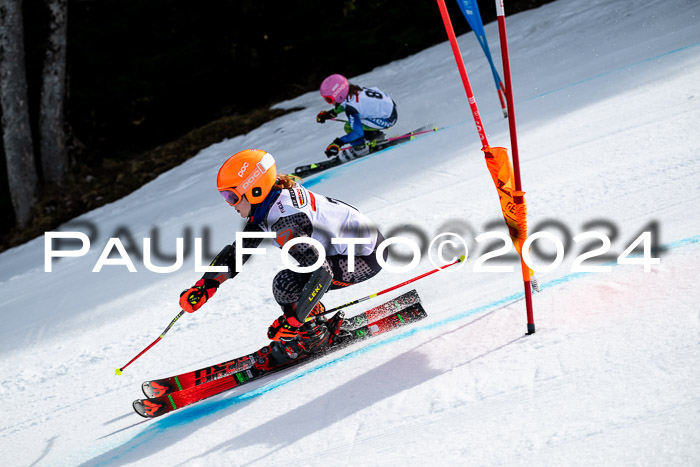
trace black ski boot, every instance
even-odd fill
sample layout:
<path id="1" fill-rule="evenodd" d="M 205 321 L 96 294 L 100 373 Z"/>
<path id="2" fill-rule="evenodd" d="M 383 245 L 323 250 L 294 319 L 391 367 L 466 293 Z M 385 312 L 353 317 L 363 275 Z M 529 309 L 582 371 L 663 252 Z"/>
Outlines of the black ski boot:
<path id="1" fill-rule="evenodd" d="M 374 131 L 365 131 L 365 141 L 370 147 L 374 147 L 378 143 L 385 141 L 386 137 L 384 133 L 378 129 Z"/>
<path id="2" fill-rule="evenodd" d="M 259 350 L 254 354 L 255 360 L 255 367 L 260 370 L 270 371 L 283 366 L 292 361 L 283 350 L 279 349 L 279 342 L 275 341 Z"/>
<path id="3" fill-rule="evenodd" d="M 327 320 L 322 316 L 306 322 L 299 330 L 296 338 L 290 341 L 281 341 L 272 343 L 272 353 L 276 360 L 293 360 L 317 353 L 321 353 L 327 349 L 338 332 L 343 319 L 342 312 L 340 318 L 337 314 L 331 320 Z"/>
<path id="4" fill-rule="evenodd" d="M 314 353 L 322 352 L 329 347 L 334 337 L 338 335 L 344 316 L 342 311 L 338 313 L 329 320 L 324 316 L 314 316 L 325 312 L 325 307 L 320 301 L 308 316 L 314 318 L 304 323 L 297 331 L 297 336 L 290 340 L 284 341 L 275 341 L 255 353 L 256 361 L 255 366 L 260 369 L 269 370 L 283 366 L 287 363 Z"/>

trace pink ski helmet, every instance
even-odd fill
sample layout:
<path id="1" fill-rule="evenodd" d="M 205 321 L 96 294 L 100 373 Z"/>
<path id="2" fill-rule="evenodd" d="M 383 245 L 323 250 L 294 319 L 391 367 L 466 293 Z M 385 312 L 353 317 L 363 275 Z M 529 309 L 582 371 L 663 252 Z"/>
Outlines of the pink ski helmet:
<path id="1" fill-rule="evenodd" d="M 342 75 L 336 73 L 325 78 L 320 87 L 320 93 L 324 100 L 329 104 L 341 103 L 346 99 L 349 89 L 349 81 Z"/>

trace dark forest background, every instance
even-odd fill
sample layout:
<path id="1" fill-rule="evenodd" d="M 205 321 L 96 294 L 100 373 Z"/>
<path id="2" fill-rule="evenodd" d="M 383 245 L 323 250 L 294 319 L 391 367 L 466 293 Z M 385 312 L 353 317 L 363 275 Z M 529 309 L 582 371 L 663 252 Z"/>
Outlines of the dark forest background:
<path id="1" fill-rule="evenodd" d="M 43 183 L 30 227 L 17 230 L 8 191 L 4 152 L 0 166 L 0 251 L 37 236 L 86 211 L 121 197 L 213 143 L 249 131 L 281 113 L 268 110 L 270 105 L 316 89 L 324 77 L 333 72 L 353 76 L 447 40 L 436 1 L 365 0 L 282 2 L 259 0 L 182 1 L 164 0 L 68 0 L 67 90 L 65 112 L 67 144 L 71 162 L 68 183 L 59 187 Z M 47 30 L 47 5 L 41 0 L 26 0 L 22 2 L 30 115 L 37 115 L 42 66 Z M 505 5 L 507 16 L 552 0 L 506 0 Z M 455 1 L 446 0 L 457 35 L 470 30 Z M 496 19 L 494 0 L 478 2 L 484 24 Z M 499 37 L 488 37 L 496 48 Z M 500 56 L 495 56 L 499 68 Z"/>

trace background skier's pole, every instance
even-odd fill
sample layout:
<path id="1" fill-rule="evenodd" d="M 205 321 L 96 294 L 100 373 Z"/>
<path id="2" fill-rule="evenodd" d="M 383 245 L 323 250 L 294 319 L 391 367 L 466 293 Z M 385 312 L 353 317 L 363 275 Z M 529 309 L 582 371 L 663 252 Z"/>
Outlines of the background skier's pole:
<path id="1" fill-rule="evenodd" d="M 414 131 L 399 136 L 391 137 L 385 139 L 380 142 L 375 144 L 375 146 L 381 146 L 388 142 L 404 139 L 412 138 L 417 136 L 438 131 L 438 128 L 434 126 L 432 129 L 419 131 Z M 341 150 L 352 148 L 351 144 L 347 146 L 342 146 Z"/>
<path id="2" fill-rule="evenodd" d="M 308 321 L 316 317 L 334 312 L 341 309 L 370 299 L 379 296 L 430 275 L 459 263 L 465 261 L 465 255 L 461 255 L 456 261 L 442 266 L 418 276 L 396 285 L 373 294 L 336 307 L 313 316 L 306 319 Z"/>
<path id="3" fill-rule="evenodd" d="M 516 126 L 514 107 L 513 89 L 511 75 L 505 20 L 504 0 L 496 0 L 497 17 L 504 74 L 506 83 L 505 87 L 509 124 L 514 176 L 516 190 L 522 192 L 521 178 L 520 173 Z M 530 269 L 521 257 L 521 266 L 524 283 L 524 291 L 526 303 L 527 319 L 527 326 L 528 334 L 533 334 L 535 330 L 532 296 Z M 515 203 L 520 204 L 524 203 L 524 198 L 521 196 L 514 196 Z"/>
<path id="4" fill-rule="evenodd" d="M 173 325 L 185 312 L 183 309 L 171 322 L 158 338 L 152 342 L 152 343 L 133 358 L 125 365 L 123 367 L 116 369 L 116 374 L 121 375 L 124 369 L 130 365 L 134 361 L 156 344 L 160 340 L 161 340 Z"/>

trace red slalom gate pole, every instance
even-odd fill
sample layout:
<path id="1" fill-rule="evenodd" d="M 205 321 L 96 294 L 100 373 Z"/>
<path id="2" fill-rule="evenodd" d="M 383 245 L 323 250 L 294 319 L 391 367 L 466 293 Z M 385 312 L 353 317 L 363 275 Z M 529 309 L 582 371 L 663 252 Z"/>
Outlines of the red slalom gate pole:
<path id="1" fill-rule="evenodd" d="M 512 83 L 505 21 L 504 0 L 496 0 L 497 16 L 502 57 L 505 79 L 505 88 L 509 125 L 515 180 L 516 190 L 521 191 L 521 183 L 517 137 L 512 87 Z"/>
<path id="2" fill-rule="evenodd" d="M 505 19 L 504 0 L 496 0 L 497 17 L 501 49 L 502 60 L 505 78 L 505 87 L 512 153 L 515 184 L 516 191 L 522 191 L 519 161 L 519 154 L 517 140 L 517 136 L 512 83 Z M 530 269 L 521 257 L 521 267 L 523 276 L 527 315 L 527 326 L 528 334 L 535 333 L 534 315 L 532 301 L 532 293 L 530 273 Z M 514 197 L 514 201 L 519 204 L 524 203 L 524 197 Z"/>
<path id="3" fill-rule="evenodd" d="M 482 144 L 482 149 L 489 146 L 482 121 L 468 77 L 450 18 L 444 0 L 437 0 L 441 15 L 457 65 L 468 99 L 469 103 Z"/>

